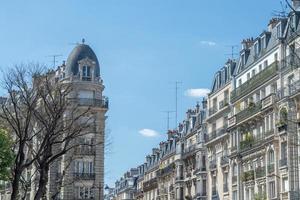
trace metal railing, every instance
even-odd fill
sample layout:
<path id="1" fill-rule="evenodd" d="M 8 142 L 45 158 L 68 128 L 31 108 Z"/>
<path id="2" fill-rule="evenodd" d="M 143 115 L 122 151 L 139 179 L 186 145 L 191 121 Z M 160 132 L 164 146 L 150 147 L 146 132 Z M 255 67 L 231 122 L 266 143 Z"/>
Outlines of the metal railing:
<path id="1" fill-rule="evenodd" d="M 261 85 L 262 85 L 262 83 L 267 81 L 271 79 L 277 75 L 278 65 L 278 61 L 276 61 L 270 65 L 259 73 L 254 76 L 249 80 L 231 92 L 231 102 L 234 102 L 241 98 L 243 96 L 248 94 L 255 89 Z"/>
<path id="2" fill-rule="evenodd" d="M 84 180 L 94 180 L 95 178 L 95 173 L 74 173 L 73 175 L 74 179 L 79 180 L 77 179 Z"/>
<path id="3" fill-rule="evenodd" d="M 261 111 L 261 102 L 257 102 L 259 103 L 252 103 L 245 109 L 236 114 L 236 119 L 237 123 L 238 123 L 246 119 L 255 115 L 256 114 Z"/>
<path id="4" fill-rule="evenodd" d="M 268 173 L 273 173 L 275 170 L 275 165 L 273 164 L 269 164 L 268 167 Z"/>
<path id="5" fill-rule="evenodd" d="M 74 153 L 76 155 L 95 155 L 96 153 L 95 147 L 85 146 L 84 145 L 82 146 L 76 147 Z"/>
<path id="6" fill-rule="evenodd" d="M 288 166 L 287 165 L 287 158 L 282 158 L 284 159 L 280 159 L 279 163 L 280 167 Z"/>
<path id="7" fill-rule="evenodd" d="M 266 171 L 265 167 L 258 167 L 258 169 L 257 167 L 255 171 L 256 177 L 257 178 L 261 178 L 265 176 L 266 176 Z"/>
<path id="8" fill-rule="evenodd" d="M 69 98 L 69 101 L 73 103 L 78 104 L 78 106 L 84 106 L 95 107 L 108 108 L 109 106 L 109 99 L 106 97 L 101 98 L 103 99 L 87 98 Z"/>

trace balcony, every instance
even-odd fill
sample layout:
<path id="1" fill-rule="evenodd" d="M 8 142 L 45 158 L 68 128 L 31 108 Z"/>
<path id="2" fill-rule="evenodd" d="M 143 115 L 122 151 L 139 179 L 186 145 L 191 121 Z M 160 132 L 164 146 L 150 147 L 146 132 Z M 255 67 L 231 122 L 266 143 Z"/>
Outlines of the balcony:
<path id="1" fill-rule="evenodd" d="M 214 131 L 212 131 L 209 135 L 207 143 L 208 142 L 209 142 L 217 138 L 218 137 L 219 137 L 225 134 L 226 133 L 226 129 L 224 128 Z"/>
<path id="2" fill-rule="evenodd" d="M 73 176 L 75 180 L 94 180 L 95 178 L 95 173 L 74 173 L 74 176 Z"/>
<path id="3" fill-rule="evenodd" d="M 216 160 L 213 160 L 209 162 L 209 166 L 210 170 L 216 169 L 217 165 L 216 164 Z"/>
<path id="4" fill-rule="evenodd" d="M 255 141 L 253 135 L 249 134 L 251 135 L 246 135 L 246 139 L 240 142 L 240 150 L 244 150 L 250 148 L 251 148 Z"/>
<path id="5" fill-rule="evenodd" d="M 228 128 L 229 128 L 235 125 L 236 123 L 236 116 L 235 115 L 231 117 L 228 119 Z"/>
<path id="6" fill-rule="evenodd" d="M 221 159 L 221 165 L 223 166 L 229 164 L 229 160 L 228 156 L 222 156 Z"/>
<path id="7" fill-rule="evenodd" d="M 253 181 L 254 179 L 254 170 L 249 170 L 251 171 L 244 172 L 242 175 L 242 181 L 244 182 Z"/>
<path id="8" fill-rule="evenodd" d="M 267 108 L 271 106 L 275 103 L 275 96 L 276 98 L 275 94 L 272 94 L 268 96 L 262 100 L 262 109 L 263 109 Z"/>
<path id="9" fill-rule="evenodd" d="M 287 166 L 287 158 L 284 158 L 279 161 L 279 165 L 280 167 L 284 167 Z"/>
<path id="10" fill-rule="evenodd" d="M 209 116 L 213 115 L 213 114 L 217 113 L 218 110 L 216 106 L 209 109 Z"/>
<path id="11" fill-rule="evenodd" d="M 249 80 L 234 90 L 231 94 L 231 102 L 235 102 L 245 95 L 250 94 L 253 90 L 262 85 L 262 83 L 263 83 L 271 79 L 277 75 L 278 64 L 277 60 L 259 73 L 254 76 Z"/>
<path id="12" fill-rule="evenodd" d="M 87 146 L 83 145 L 79 147 L 77 147 L 75 148 L 74 153 L 76 155 L 89 155 L 87 156 L 91 155 L 95 155 L 96 153 L 95 147 L 93 147 L 86 145 Z"/>
<path id="13" fill-rule="evenodd" d="M 255 171 L 256 177 L 257 178 L 261 178 L 266 176 L 266 171 L 265 167 L 258 167 L 258 169 L 257 167 Z"/>
<path id="14" fill-rule="evenodd" d="M 78 106 L 83 106 L 94 107 L 98 107 L 108 109 L 109 105 L 109 101 L 107 97 L 103 97 L 102 99 L 79 98 L 69 98 L 69 101 L 73 103 L 78 104 Z"/>
<path id="15" fill-rule="evenodd" d="M 158 187 L 158 185 L 157 178 L 152 178 L 154 179 L 150 179 L 150 180 L 143 183 L 143 188 L 144 192 L 146 192 L 154 189 Z"/>
<path id="16" fill-rule="evenodd" d="M 236 114 L 236 120 L 237 122 L 235 123 L 239 123 L 246 119 L 251 117 L 260 112 L 261 110 L 261 104 L 260 102 L 258 103 L 250 103 L 248 107 L 245 109 Z"/>
<path id="17" fill-rule="evenodd" d="M 224 108 L 230 104 L 228 102 L 230 101 L 227 99 L 225 99 L 219 102 L 219 108 L 220 110 Z"/>
<path id="18" fill-rule="evenodd" d="M 269 164 L 268 167 L 268 172 L 269 174 L 274 172 L 275 170 L 275 165 L 273 164 Z"/>
<path id="19" fill-rule="evenodd" d="M 194 145 L 191 145 L 184 149 L 183 156 L 185 158 L 186 158 L 194 154 L 196 149 L 196 144 L 192 144 Z"/>
<path id="20" fill-rule="evenodd" d="M 275 131 L 274 133 L 274 129 L 270 130 L 265 132 L 265 137 L 268 137 L 274 135 Z"/>
<path id="21" fill-rule="evenodd" d="M 279 122 L 278 124 L 277 122 L 277 126 L 276 124 L 279 133 L 283 133 L 287 131 L 287 123 L 285 122 Z"/>
<path id="22" fill-rule="evenodd" d="M 165 177 L 165 176 L 174 172 L 175 170 L 175 163 L 172 163 L 167 166 L 161 169 L 156 172 L 157 174 L 157 176 L 161 177 Z"/>

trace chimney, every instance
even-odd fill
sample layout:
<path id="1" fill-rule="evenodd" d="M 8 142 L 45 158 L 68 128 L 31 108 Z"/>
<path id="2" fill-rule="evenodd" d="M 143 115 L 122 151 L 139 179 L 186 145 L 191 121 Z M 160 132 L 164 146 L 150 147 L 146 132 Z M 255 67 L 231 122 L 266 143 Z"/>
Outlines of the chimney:
<path id="1" fill-rule="evenodd" d="M 269 22 L 268 27 L 268 31 L 271 32 L 274 27 L 275 27 L 279 20 L 278 18 L 272 18 Z"/>
<path id="2" fill-rule="evenodd" d="M 300 0 L 292 0 L 293 4 L 293 8 L 297 11 L 300 7 Z"/>

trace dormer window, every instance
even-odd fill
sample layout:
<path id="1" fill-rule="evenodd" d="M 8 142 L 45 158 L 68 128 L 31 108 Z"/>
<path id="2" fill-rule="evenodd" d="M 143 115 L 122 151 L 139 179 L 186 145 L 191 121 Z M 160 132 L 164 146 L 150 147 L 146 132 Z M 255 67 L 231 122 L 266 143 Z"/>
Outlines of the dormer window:
<path id="1" fill-rule="evenodd" d="M 259 44 L 257 41 L 254 45 L 255 55 L 256 57 L 259 53 L 260 48 L 259 50 Z"/>
<path id="2" fill-rule="evenodd" d="M 281 29 L 281 25 L 279 25 L 281 24 L 277 25 L 276 29 L 277 33 L 277 38 L 281 38 L 282 36 Z M 293 25 L 292 24 L 292 26 L 293 26 Z"/>
<path id="3" fill-rule="evenodd" d="M 82 69 L 83 73 L 83 77 L 90 77 L 91 75 L 91 71 L 89 66 L 83 66 L 83 71 Z"/>
<path id="4" fill-rule="evenodd" d="M 266 47 L 266 36 L 263 36 L 261 39 L 262 50 L 263 49 L 267 48 Z"/>
<path id="5" fill-rule="evenodd" d="M 242 65 L 245 65 L 246 61 L 244 52 L 241 57 L 242 61 L 241 59 Z"/>

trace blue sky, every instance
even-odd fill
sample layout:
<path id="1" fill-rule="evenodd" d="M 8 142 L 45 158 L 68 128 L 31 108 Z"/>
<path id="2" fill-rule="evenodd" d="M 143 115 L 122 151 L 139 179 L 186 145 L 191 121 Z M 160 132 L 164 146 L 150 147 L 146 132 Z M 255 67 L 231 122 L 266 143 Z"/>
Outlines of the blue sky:
<path id="1" fill-rule="evenodd" d="M 163 111 L 175 109 L 175 81 L 181 81 L 178 97 L 178 119 L 183 120 L 187 109 L 194 106 L 200 98 L 194 98 L 184 95 L 188 89 L 203 88 L 210 88 L 213 76 L 227 59 L 231 49 L 228 45 L 240 45 L 240 41 L 244 38 L 256 36 L 265 29 L 274 10 L 281 10 L 280 1 L 268 0 L 253 0 L 249 1 L 233 0 L 123 0 L 95 1 L 65 0 L 54 0 L 48 1 L 30 0 L 28 1 L 1 1 L 0 6 L 0 68 L 4 69 L 18 63 L 34 61 L 52 66 L 51 54 L 63 54 L 58 59 L 60 63 L 65 60 L 76 42 L 80 42 L 82 37 L 93 48 L 98 57 L 101 67 L 101 75 L 106 86 L 105 93 L 110 99 L 110 109 L 108 113 L 107 129 L 109 139 L 112 143 L 106 156 L 106 183 L 111 185 L 129 168 L 137 166 L 145 161 L 144 157 L 165 138 L 167 122 L 166 115 Z M 174 117 L 170 121 L 173 128 L 175 126 Z M 144 129 L 151 129 L 142 131 L 143 135 L 139 132 Z"/>

